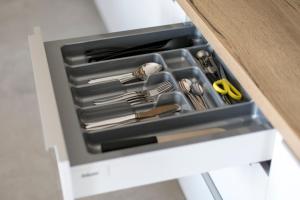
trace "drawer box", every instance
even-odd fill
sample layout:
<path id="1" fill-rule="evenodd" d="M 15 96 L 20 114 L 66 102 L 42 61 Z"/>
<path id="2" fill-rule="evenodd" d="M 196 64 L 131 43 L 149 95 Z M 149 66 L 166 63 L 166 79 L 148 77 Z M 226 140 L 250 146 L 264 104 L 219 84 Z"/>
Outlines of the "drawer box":
<path id="1" fill-rule="evenodd" d="M 173 179 L 229 166 L 267 160 L 271 158 L 274 135 L 274 130 L 251 99 L 235 79 L 196 28 L 191 23 L 186 23 L 86 37 L 48 42 L 44 42 L 38 28 L 29 38 L 36 87 L 46 147 L 55 149 L 59 167 L 62 185 L 65 198 L 78 198 L 121 189 Z M 242 102 L 230 105 L 225 104 L 220 96 L 214 90 L 195 57 L 196 52 L 202 48 L 213 53 L 217 63 L 223 66 L 230 80 L 243 93 L 244 97 Z M 85 53 L 98 48 L 130 47 L 163 40 L 173 39 L 180 37 L 188 38 L 192 41 L 191 45 L 174 49 L 105 60 L 90 60 Z M 169 103 L 175 103 L 181 105 L 181 111 L 174 114 L 123 126 L 88 131 L 83 128 L 81 123 L 104 119 L 154 108 Z M 114 104 L 104 106 L 94 105 L 93 100 L 109 94 L 117 94 L 126 91 L 141 90 L 166 80 L 171 81 L 175 90 L 159 96 L 152 102 L 131 106 L 126 103 Z M 101 144 L 122 139 L 172 135 L 186 135 L 190 133 L 213 128 L 219 131 L 203 134 L 196 137 L 117 150 L 103 153 L 101 149 Z M 156 62 L 162 66 L 162 71 L 151 76 L 147 79 L 123 84 L 117 81 L 90 85 L 88 81 L 95 78 L 127 73 L 147 62 Z M 183 78 L 195 79 L 203 85 L 204 91 L 204 98 L 208 106 L 206 111 L 195 111 L 192 104 L 179 88 L 177 82 Z"/>

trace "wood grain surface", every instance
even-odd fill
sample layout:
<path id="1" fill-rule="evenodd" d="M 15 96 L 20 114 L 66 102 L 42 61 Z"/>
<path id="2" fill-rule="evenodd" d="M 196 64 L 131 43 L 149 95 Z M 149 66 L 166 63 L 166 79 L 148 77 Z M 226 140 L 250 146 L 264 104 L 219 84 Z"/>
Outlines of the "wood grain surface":
<path id="1" fill-rule="evenodd" d="M 183 8 L 187 14 L 227 65 L 274 126 L 279 130 L 287 143 L 300 160 L 300 52 L 300 0 L 178 0 L 178 2 Z"/>

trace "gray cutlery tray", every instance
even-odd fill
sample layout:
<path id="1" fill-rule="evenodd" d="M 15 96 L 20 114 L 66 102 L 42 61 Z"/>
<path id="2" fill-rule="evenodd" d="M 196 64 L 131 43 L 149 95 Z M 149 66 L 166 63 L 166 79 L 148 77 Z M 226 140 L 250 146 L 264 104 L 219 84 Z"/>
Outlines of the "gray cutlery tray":
<path id="1" fill-rule="evenodd" d="M 109 159 L 117 157 L 193 143 L 201 141 L 247 133 L 272 128 L 245 91 L 202 36 L 191 23 L 186 24 L 180 24 L 95 36 L 47 42 L 45 44 L 47 57 L 49 64 L 52 81 L 63 128 L 67 148 L 70 159 L 71 165 L 81 164 L 94 161 Z M 170 39 L 184 36 L 190 38 L 194 41 L 194 45 L 189 47 L 120 58 L 88 63 L 83 57 L 85 52 L 94 48 L 99 48 L 135 46 L 154 41 Z M 125 138 L 140 137 L 152 135 L 172 134 L 181 131 L 186 131 L 213 127 L 226 128 L 227 132 L 162 144 L 155 144 L 104 153 L 95 153 L 95 149 L 103 142 L 118 140 Z M 194 56 L 199 49 L 204 49 L 212 52 L 217 63 L 223 66 L 228 78 L 242 93 L 244 97 L 242 102 L 232 105 L 226 105 L 221 98 L 215 91 L 203 71 L 202 67 Z M 156 118 L 101 130 L 87 131 L 83 129 L 81 123 L 99 121 L 147 110 L 162 105 L 173 103 L 181 105 L 181 111 L 174 114 L 167 114 Z M 174 87 L 173 91 L 159 95 L 154 102 L 149 102 L 136 105 L 130 105 L 126 102 L 97 105 L 92 104 L 96 99 L 132 91 L 139 91 L 152 88 L 163 81 L 170 81 Z M 139 66 L 148 62 L 159 62 L 163 67 L 162 71 L 152 75 L 146 80 L 136 80 L 122 85 L 118 80 L 105 83 L 88 84 L 87 80 L 132 72 Z M 209 108 L 205 111 L 196 111 L 191 103 L 178 86 L 178 81 L 183 78 L 196 79 L 204 87 L 204 98 Z"/>

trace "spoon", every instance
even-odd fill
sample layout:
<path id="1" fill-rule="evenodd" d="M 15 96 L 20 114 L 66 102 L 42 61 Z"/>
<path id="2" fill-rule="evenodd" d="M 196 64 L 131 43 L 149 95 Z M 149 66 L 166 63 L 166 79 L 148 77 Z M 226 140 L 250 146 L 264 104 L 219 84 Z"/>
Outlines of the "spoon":
<path id="1" fill-rule="evenodd" d="M 181 88 L 185 94 L 189 94 L 189 93 L 191 89 L 192 82 L 188 79 L 181 79 L 179 82 L 179 84 Z"/>
<path id="2" fill-rule="evenodd" d="M 194 82 L 191 87 L 192 92 L 194 93 L 196 97 L 199 102 L 203 102 L 202 103 L 205 109 L 209 108 L 208 107 L 203 97 L 204 93 L 204 90 L 202 86 L 199 82 Z"/>
<path id="3" fill-rule="evenodd" d="M 202 59 L 209 56 L 210 54 L 205 50 L 200 50 L 196 53 L 196 57 L 199 59 Z"/>
<path id="4" fill-rule="evenodd" d="M 154 62 L 148 62 L 150 63 L 146 63 L 140 66 L 133 72 L 119 75 L 101 78 L 89 80 L 88 83 L 89 84 L 100 83 L 107 82 L 115 80 L 119 80 L 121 83 L 125 83 L 131 80 L 138 79 L 142 80 L 146 80 L 149 76 L 158 72 L 162 70 L 162 65 L 159 64 Z"/>
<path id="5" fill-rule="evenodd" d="M 180 88 L 188 98 L 189 98 L 196 110 L 203 110 L 203 106 L 201 104 L 194 95 L 190 93 L 192 84 L 192 83 L 193 82 L 188 79 L 184 78 L 179 81 L 179 86 Z"/>
<path id="6" fill-rule="evenodd" d="M 205 74 L 212 84 L 213 83 L 215 82 L 215 81 L 220 79 L 220 75 L 218 71 L 219 71 L 217 66 L 212 56 L 208 51 L 204 50 L 200 50 L 196 53 L 196 57 L 202 67 L 203 71 L 204 69 Z"/>

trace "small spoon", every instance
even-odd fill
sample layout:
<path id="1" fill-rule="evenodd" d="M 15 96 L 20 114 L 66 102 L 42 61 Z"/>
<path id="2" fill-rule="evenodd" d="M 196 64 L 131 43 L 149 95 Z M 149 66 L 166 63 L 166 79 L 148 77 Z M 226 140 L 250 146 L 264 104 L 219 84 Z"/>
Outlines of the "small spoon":
<path id="1" fill-rule="evenodd" d="M 189 93 L 191 89 L 192 82 L 188 79 L 182 79 L 179 81 L 179 85 L 180 84 L 182 89 L 184 89 L 184 93 Z"/>
<path id="2" fill-rule="evenodd" d="M 193 82 L 188 79 L 181 79 L 179 82 L 179 86 L 186 96 L 189 98 L 196 110 L 203 110 L 203 106 L 201 104 L 194 95 L 190 93 L 192 84 L 192 83 Z"/>
<path id="3" fill-rule="evenodd" d="M 204 90 L 201 84 L 197 82 L 194 82 L 192 85 L 191 89 L 192 91 L 195 95 L 198 101 L 202 102 L 203 105 L 206 110 L 208 107 L 203 97 L 204 93 Z"/>
<path id="4" fill-rule="evenodd" d="M 199 59 L 201 59 L 209 56 L 210 54 L 205 50 L 200 50 L 196 53 L 196 57 Z"/>
<path id="5" fill-rule="evenodd" d="M 146 63 L 138 67 L 134 72 L 125 74 L 107 77 L 89 80 L 88 83 L 89 84 L 100 83 L 107 82 L 115 80 L 119 80 L 121 83 L 125 83 L 131 80 L 138 79 L 142 80 L 146 80 L 149 76 L 158 72 L 162 70 L 162 65 L 158 63 L 152 62 L 148 62 L 150 63 Z"/>

